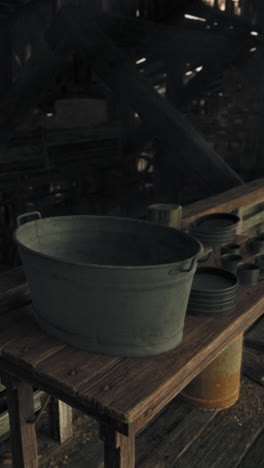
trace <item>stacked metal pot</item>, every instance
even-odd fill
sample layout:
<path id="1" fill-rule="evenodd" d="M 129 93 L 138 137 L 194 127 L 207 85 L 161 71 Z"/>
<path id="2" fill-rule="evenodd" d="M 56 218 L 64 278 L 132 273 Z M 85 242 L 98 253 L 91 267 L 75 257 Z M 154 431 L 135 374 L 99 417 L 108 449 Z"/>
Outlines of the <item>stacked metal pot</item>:
<path id="1" fill-rule="evenodd" d="M 208 315 L 212 316 L 225 315 L 232 312 L 235 308 L 237 303 L 239 283 L 238 279 L 236 275 L 224 269 L 207 266 L 202 267 L 198 267 L 194 278 L 188 305 L 188 313 L 195 315 Z"/>
<path id="2" fill-rule="evenodd" d="M 190 224 L 189 229 L 190 234 L 200 240 L 202 244 L 214 247 L 219 247 L 225 244 L 231 243 L 235 235 L 240 218 L 234 214 L 224 213 L 214 213 L 201 217 L 194 221 Z"/>

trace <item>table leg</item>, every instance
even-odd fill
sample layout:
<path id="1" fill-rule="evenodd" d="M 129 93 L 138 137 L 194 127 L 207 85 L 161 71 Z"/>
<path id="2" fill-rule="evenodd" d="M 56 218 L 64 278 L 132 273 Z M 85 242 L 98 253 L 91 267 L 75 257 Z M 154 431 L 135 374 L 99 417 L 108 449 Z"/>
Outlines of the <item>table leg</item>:
<path id="1" fill-rule="evenodd" d="M 72 408 L 65 403 L 52 397 L 49 410 L 49 427 L 51 436 L 62 444 L 73 435 L 72 414 Z"/>
<path id="2" fill-rule="evenodd" d="M 101 437 L 104 441 L 104 468 L 135 468 L 135 434 L 132 434 L 128 437 L 115 431 L 111 426 L 103 425 L 101 428 Z"/>
<path id="3" fill-rule="evenodd" d="M 11 434 L 12 456 L 14 468 L 38 468 L 38 460 L 37 441 L 34 423 L 29 422 L 34 419 L 34 413 L 33 390 L 32 386 L 26 382 L 18 382 L 14 383 L 12 380 L 6 379 L 2 382 L 6 385 L 7 397 Z"/>

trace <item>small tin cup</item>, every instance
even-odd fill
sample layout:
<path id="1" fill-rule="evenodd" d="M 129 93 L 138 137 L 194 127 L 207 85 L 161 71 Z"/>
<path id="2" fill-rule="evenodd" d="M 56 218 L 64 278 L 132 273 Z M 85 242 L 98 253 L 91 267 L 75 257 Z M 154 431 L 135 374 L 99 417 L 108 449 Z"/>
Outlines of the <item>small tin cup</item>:
<path id="1" fill-rule="evenodd" d="M 264 232 L 262 232 L 257 235 L 253 237 L 250 237 L 246 243 L 247 250 L 251 253 L 256 254 L 264 252 Z"/>
<path id="2" fill-rule="evenodd" d="M 239 255 L 240 253 L 240 246 L 239 244 L 231 243 L 229 244 L 223 245 L 221 248 L 221 255 L 228 254 L 234 254 Z"/>
<path id="3" fill-rule="evenodd" d="M 252 263 L 247 263 L 241 262 L 237 267 L 237 275 L 239 279 L 241 284 L 254 286 L 258 283 L 259 275 L 260 271 L 258 266 L 256 264 Z"/>
<path id="4" fill-rule="evenodd" d="M 221 262 L 223 267 L 228 270 L 235 273 L 237 271 L 237 267 L 239 263 L 243 262 L 243 260 L 242 256 L 234 254 L 226 254 L 221 256 Z"/>
<path id="5" fill-rule="evenodd" d="M 255 257 L 255 263 L 258 267 L 259 268 L 261 273 L 264 273 L 264 254 L 260 254 Z"/>

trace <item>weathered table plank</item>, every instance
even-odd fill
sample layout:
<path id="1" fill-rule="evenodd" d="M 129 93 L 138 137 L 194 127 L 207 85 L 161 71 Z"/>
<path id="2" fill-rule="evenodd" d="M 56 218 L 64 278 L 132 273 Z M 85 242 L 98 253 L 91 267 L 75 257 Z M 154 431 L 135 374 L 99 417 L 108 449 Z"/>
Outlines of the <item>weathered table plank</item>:
<path id="1" fill-rule="evenodd" d="M 10 420 L 12 449 L 13 463 L 15 468 L 38 468 L 38 459 L 37 442 L 35 430 L 35 425 L 30 422 L 34 417 L 34 410 L 33 389 L 31 384 L 24 382 L 18 382 L 14 387 L 13 382 L 6 378 L 5 384 L 7 388 L 7 393 L 9 416 Z"/>
<path id="2" fill-rule="evenodd" d="M 43 333 L 32 317 L 29 307 L 25 307 L 19 316 L 15 312 L 16 320 L 13 320 L 13 313 L 8 314 L 9 316 L 6 321 L 6 326 L 0 334 L 0 340 L 1 346 L 5 341 L 7 342 L 9 336 L 13 336 L 14 340 L 5 346 L 2 346 L 1 355 L 14 361 L 20 362 L 30 370 L 36 366 L 39 362 L 60 350 L 66 345 Z"/>
<path id="3" fill-rule="evenodd" d="M 258 467 L 261 467 L 263 463 L 264 443 L 264 431 L 262 431 L 262 432 L 257 439 L 251 449 L 242 461 L 238 468 Z"/>
<path id="4" fill-rule="evenodd" d="M 54 383 L 59 387 L 74 395 L 76 395 L 80 387 L 87 379 L 91 382 L 95 381 L 98 382 L 101 378 L 102 380 L 108 370 L 123 362 L 123 359 L 116 357 L 112 357 L 90 353 L 73 348 L 67 346 L 56 354 L 56 355 L 42 361 L 38 366 L 38 375 L 48 376 L 47 380 Z"/>
<path id="5" fill-rule="evenodd" d="M 111 426 L 103 425 L 101 427 L 101 435 L 104 441 L 104 466 L 108 468 L 135 468 L 135 434 L 132 434 L 127 437 L 121 434 L 116 432 Z"/>
<path id="6" fill-rule="evenodd" d="M 52 438 L 56 440 L 60 443 L 64 443 L 67 439 L 71 438 L 73 434 L 72 415 L 72 407 L 61 401 L 53 397 L 49 409 L 49 431 L 52 436 Z"/>
<path id="7" fill-rule="evenodd" d="M 196 439 L 197 435 L 205 429 L 208 424 L 215 416 L 216 412 L 199 411 L 198 410 L 181 403 L 180 398 L 176 398 L 165 408 L 161 415 L 154 419 L 148 427 L 140 435 L 136 440 L 137 466 L 147 468 L 153 468 L 161 452 L 168 458 L 168 453 L 172 455 L 174 460 Z M 173 466 L 172 460 L 166 460 L 168 466 Z"/>
<path id="8" fill-rule="evenodd" d="M 202 215 L 218 212 L 231 212 L 239 209 L 244 206 L 252 206 L 264 201 L 264 179 L 262 178 L 232 189 L 223 193 L 216 195 L 210 197 L 194 203 L 183 208 L 183 223 L 184 227 L 197 218 Z"/>
<path id="9" fill-rule="evenodd" d="M 31 302 L 31 297 L 29 285 L 28 285 L 24 271 L 22 267 L 18 267 L 1 273 L 0 280 L 0 315 L 7 312 L 9 310 L 23 305 L 27 303 Z"/>
<path id="10" fill-rule="evenodd" d="M 187 450 L 179 457 L 174 458 L 173 453 L 169 454 L 165 466 L 176 468 L 188 468 L 192 467 L 199 468 L 221 468 L 223 467 L 228 468 L 241 467 L 241 462 L 264 428 L 263 412 L 259 410 L 257 405 L 261 405 L 263 401 L 263 388 L 254 387 L 255 393 L 252 399 L 246 402 L 248 397 L 246 385 L 242 385 L 242 398 L 235 406 L 224 411 L 220 411 L 209 423 L 203 432 L 200 438 L 197 438 Z M 257 468 L 263 465 L 263 451 L 262 454 L 262 463 L 248 463 L 247 467 Z M 155 458 L 151 456 L 150 462 L 145 468 L 150 468 Z"/>
<path id="11" fill-rule="evenodd" d="M 261 355 L 259 356 L 249 349 L 246 348 L 243 353 L 243 363 L 242 372 L 250 378 L 259 384 L 263 386 L 264 386 L 264 357 Z"/>
<path id="12" fill-rule="evenodd" d="M 16 340 L 2 347 L 2 358 L 10 363 L 14 362 L 26 371 L 30 371 L 30 375 L 34 374 L 38 379 L 47 382 L 51 389 L 55 387 L 69 395 L 73 395 L 89 407 L 93 407 L 102 414 L 108 415 L 128 424 L 135 422 L 137 426 L 142 425 L 154 416 L 164 405 L 164 401 L 168 402 L 178 393 L 225 348 L 228 343 L 246 330 L 263 312 L 264 300 L 262 282 L 255 287 L 241 288 L 238 306 L 233 313 L 219 318 L 215 317 L 203 317 L 187 316 L 182 344 L 170 352 L 158 356 L 143 358 L 125 358 L 121 359 L 87 353 L 73 348 L 66 348 L 56 340 L 49 337 L 43 332 L 30 319 L 24 324 L 8 329 L 8 335 L 13 333 Z M 6 332 L 2 330 L 2 338 L 6 340 Z M 78 371 L 71 374 L 71 369 Z"/>

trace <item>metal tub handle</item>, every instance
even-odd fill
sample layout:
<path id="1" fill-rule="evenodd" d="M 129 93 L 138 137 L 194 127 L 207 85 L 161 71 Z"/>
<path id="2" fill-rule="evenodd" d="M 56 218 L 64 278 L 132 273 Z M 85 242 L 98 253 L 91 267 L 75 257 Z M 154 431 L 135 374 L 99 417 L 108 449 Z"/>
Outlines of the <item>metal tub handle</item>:
<path id="1" fill-rule="evenodd" d="M 208 260 L 213 250 L 212 248 L 209 248 L 207 249 L 196 256 L 192 259 L 191 265 L 187 268 L 185 269 L 183 268 L 179 270 L 180 269 L 175 268 L 169 271 L 168 273 L 170 276 L 174 276 L 179 273 L 187 273 L 191 271 L 196 261 L 205 262 Z M 203 257 L 207 257 L 204 259 L 203 258 Z M 199 259 L 203 259 L 203 260 L 199 260 Z"/>
<path id="2" fill-rule="evenodd" d="M 39 219 L 41 219 L 41 213 L 38 211 L 31 211 L 33 212 L 24 213 L 18 216 L 16 222 L 17 220 L 17 225 L 20 226 L 26 223 L 26 218 L 31 217 L 33 216 L 33 220 L 34 218 Z M 23 221 L 24 219 L 24 223 Z"/>

